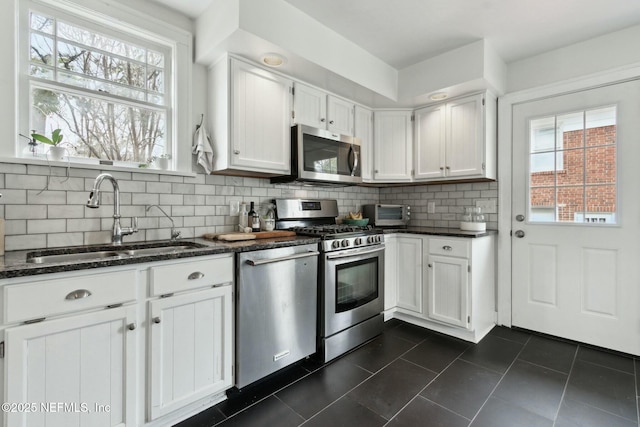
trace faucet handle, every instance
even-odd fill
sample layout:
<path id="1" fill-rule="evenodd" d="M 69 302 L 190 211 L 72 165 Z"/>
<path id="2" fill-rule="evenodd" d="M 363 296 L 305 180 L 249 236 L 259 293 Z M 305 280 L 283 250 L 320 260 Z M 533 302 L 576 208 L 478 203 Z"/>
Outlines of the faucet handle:
<path id="1" fill-rule="evenodd" d="M 136 216 L 132 218 L 132 232 L 138 232 L 138 217 Z"/>

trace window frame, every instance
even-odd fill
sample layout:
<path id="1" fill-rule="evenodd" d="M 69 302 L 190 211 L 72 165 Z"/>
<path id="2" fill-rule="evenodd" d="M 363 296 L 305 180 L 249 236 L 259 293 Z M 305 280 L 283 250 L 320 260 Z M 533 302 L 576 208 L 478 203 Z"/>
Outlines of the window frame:
<path id="1" fill-rule="evenodd" d="M 108 3 L 101 0 L 83 0 L 82 5 L 72 0 L 22 0 L 17 5 L 18 19 L 16 31 L 16 65 L 15 70 L 17 77 L 16 106 L 16 124 L 18 133 L 27 136 L 30 132 L 31 92 L 33 80 L 38 86 L 47 85 L 57 86 L 66 90 L 69 86 L 61 83 L 31 77 L 28 72 L 30 64 L 30 14 L 32 10 L 85 28 L 138 45 L 142 42 L 144 47 L 167 52 L 169 64 L 166 66 L 165 87 L 166 106 L 162 107 L 166 112 L 166 153 L 174 157 L 172 170 L 161 173 L 182 172 L 192 176 L 190 147 L 177 142 L 191 137 L 187 124 L 191 113 L 192 33 L 181 28 L 176 27 L 141 11 L 115 2 Z M 69 164 L 73 167 L 90 167 L 97 166 L 103 169 L 120 169 L 146 171 L 146 169 L 138 169 L 135 162 L 113 162 L 113 165 L 95 158 L 71 158 Z M 13 147 L 3 147 L 3 157 L 7 156 L 11 162 L 26 163 L 50 163 L 46 158 L 36 157 L 26 157 L 18 152 L 19 142 L 12 141 Z M 78 93 L 93 94 L 90 96 L 101 97 L 81 88 L 70 88 Z M 111 99 L 117 102 L 122 102 L 122 98 L 115 96 Z"/>

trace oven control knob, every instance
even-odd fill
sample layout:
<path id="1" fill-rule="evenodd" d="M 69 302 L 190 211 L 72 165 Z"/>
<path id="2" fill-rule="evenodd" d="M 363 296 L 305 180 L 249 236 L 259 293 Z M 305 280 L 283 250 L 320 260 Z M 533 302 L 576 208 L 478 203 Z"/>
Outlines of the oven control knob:
<path id="1" fill-rule="evenodd" d="M 377 242 L 381 242 L 381 236 L 377 235 L 379 236 L 375 236 L 375 241 Z"/>
<path id="2" fill-rule="evenodd" d="M 332 244 L 332 248 L 334 249 L 338 249 L 340 246 L 340 242 L 337 240 L 335 240 Z"/>
<path id="3" fill-rule="evenodd" d="M 367 243 L 374 243 L 375 239 L 374 241 L 374 236 L 369 236 L 367 239 Z"/>
<path id="4" fill-rule="evenodd" d="M 356 238 L 354 243 L 356 244 L 354 245 L 361 245 L 362 243 L 362 239 L 360 238 Z"/>
<path id="5" fill-rule="evenodd" d="M 348 247 L 349 245 L 349 241 L 345 239 L 345 240 L 342 241 L 342 246 L 344 247 Z"/>

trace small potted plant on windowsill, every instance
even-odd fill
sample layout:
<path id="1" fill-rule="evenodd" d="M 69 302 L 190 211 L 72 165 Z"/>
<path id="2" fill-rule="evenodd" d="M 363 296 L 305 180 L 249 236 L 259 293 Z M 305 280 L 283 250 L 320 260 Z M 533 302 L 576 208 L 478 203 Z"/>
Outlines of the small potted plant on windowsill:
<path id="1" fill-rule="evenodd" d="M 63 139 L 63 135 L 61 129 L 58 128 L 52 131 L 51 138 L 41 134 L 36 133 L 32 133 L 31 136 L 34 140 L 51 146 L 48 152 L 52 160 L 64 160 L 66 149 L 60 146 Z"/>
<path id="2" fill-rule="evenodd" d="M 139 164 L 138 168 L 143 168 L 154 167 L 154 163 L 156 169 L 167 170 L 169 169 L 169 160 L 173 157 L 169 154 L 164 154 L 157 156 L 153 156 L 147 159 L 147 163 L 143 163 Z"/>

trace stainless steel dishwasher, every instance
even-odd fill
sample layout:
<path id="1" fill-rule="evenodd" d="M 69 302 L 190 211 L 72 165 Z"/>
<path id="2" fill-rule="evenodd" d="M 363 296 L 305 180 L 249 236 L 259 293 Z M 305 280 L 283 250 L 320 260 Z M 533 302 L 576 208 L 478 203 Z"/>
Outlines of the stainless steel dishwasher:
<path id="1" fill-rule="evenodd" d="M 236 385 L 239 389 L 316 352 L 317 310 L 317 282 L 318 248 L 316 244 L 312 244 L 248 252 L 238 254 L 237 272 L 236 319 Z"/>

